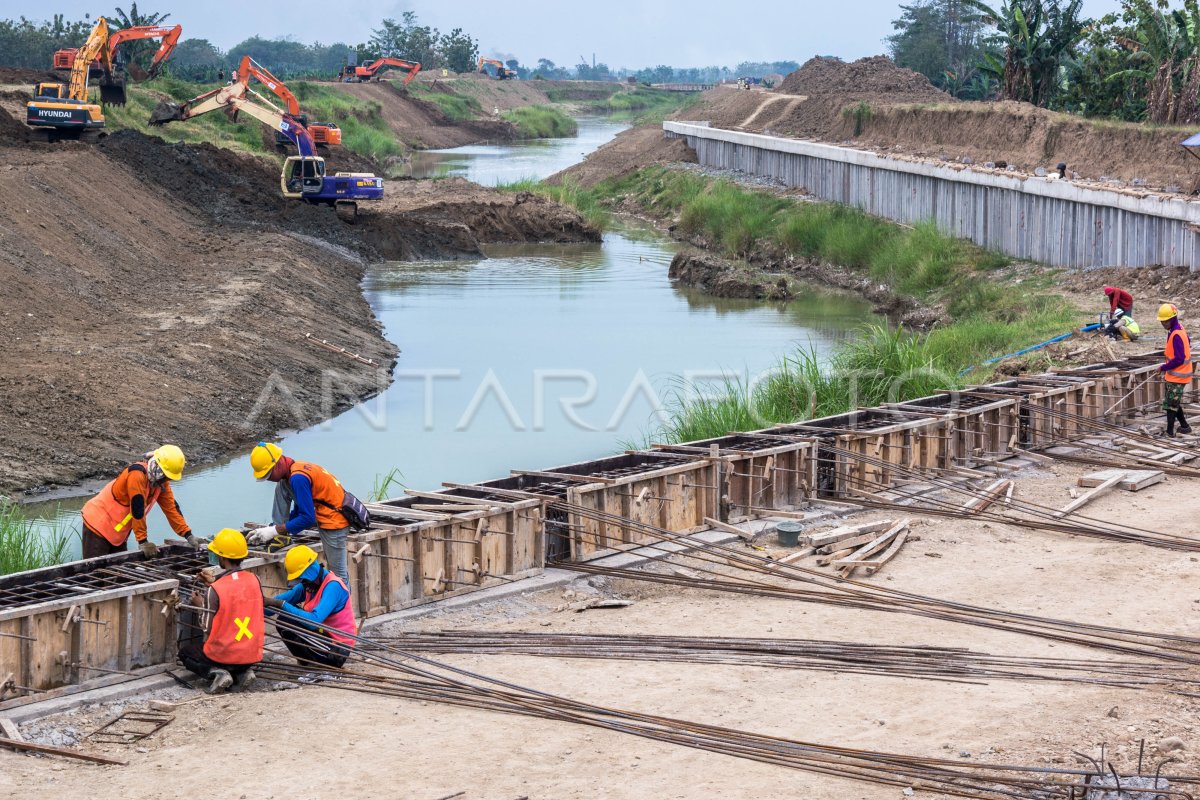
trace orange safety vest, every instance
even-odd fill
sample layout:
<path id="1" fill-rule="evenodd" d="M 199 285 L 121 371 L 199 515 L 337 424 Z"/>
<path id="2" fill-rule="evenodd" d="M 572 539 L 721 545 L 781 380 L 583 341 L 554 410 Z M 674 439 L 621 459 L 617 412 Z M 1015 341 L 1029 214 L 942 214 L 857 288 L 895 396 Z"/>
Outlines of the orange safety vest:
<path id="1" fill-rule="evenodd" d="M 321 623 L 322 627 L 317 631 L 328 633 L 334 641 L 349 646 L 353 646 L 357 640 L 338 633 L 343 631 L 353 636 L 357 634 L 357 628 L 348 587 L 336 574 L 327 571 L 321 584 L 311 597 L 306 597 L 301 606 L 304 611 L 311 612 L 318 606 L 324 591 L 331 582 L 335 582 L 341 585 L 346 591 L 348 596 L 342 608 L 334 612 Z"/>
<path id="2" fill-rule="evenodd" d="M 290 474 L 300 473 L 308 477 L 311 483 L 313 500 L 319 529 L 328 530 L 337 530 L 349 527 L 349 523 L 340 511 L 345 499 L 345 490 L 334 476 L 322 467 L 309 462 L 293 461 Z"/>
<path id="3" fill-rule="evenodd" d="M 1174 351 L 1172 344 L 1172 339 L 1178 336 L 1182 345 L 1184 357 L 1184 363 L 1175 369 L 1166 371 L 1164 377 L 1166 381 L 1179 384 L 1189 384 L 1193 378 L 1194 368 L 1192 362 L 1189 338 L 1183 329 L 1177 329 L 1169 332 L 1164 352 L 1165 357 L 1170 361 L 1173 357 Z"/>
<path id="4" fill-rule="evenodd" d="M 104 537 L 112 546 L 119 547 L 124 546 L 132 530 L 133 516 L 131 507 L 115 498 L 114 486 L 126 471 L 133 470 L 147 471 L 147 462 L 138 462 L 128 467 L 112 480 L 96 495 L 87 501 L 82 510 L 82 520 L 88 528 Z M 145 515 L 153 508 L 162 489 L 152 484 L 146 498 Z"/>
<path id="5" fill-rule="evenodd" d="M 257 577 L 252 573 L 234 570 L 220 576 L 211 586 L 218 599 L 218 605 L 202 649 L 208 658 L 217 664 L 234 665 L 254 664 L 262 659 L 264 639 L 264 609 L 262 589 Z"/>

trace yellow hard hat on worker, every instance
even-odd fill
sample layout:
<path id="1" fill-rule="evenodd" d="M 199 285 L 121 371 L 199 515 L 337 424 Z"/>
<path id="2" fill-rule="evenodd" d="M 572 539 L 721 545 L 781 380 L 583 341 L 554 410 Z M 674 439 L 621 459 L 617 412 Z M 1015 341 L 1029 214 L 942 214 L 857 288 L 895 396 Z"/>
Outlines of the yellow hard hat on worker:
<path id="1" fill-rule="evenodd" d="M 1178 314 L 1178 308 L 1173 304 L 1169 303 L 1165 303 L 1159 306 L 1157 313 L 1157 317 L 1160 322 L 1164 322 L 1176 317 Z"/>
<path id="2" fill-rule="evenodd" d="M 256 479 L 261 480 L 265 478 L 283 455 L 281 448 L 276 443 L 260 442 L 252 450 L 250 456 L 250 464 Z"/>
<path id="3" fill-rule="evenodd" d="M 297 580 L 306 569 L 317 560 L 317 553 L 311 548 L 305 545 L 299 545 L 288 550 L 285 556 L 284 564 L 288 581 Z"/>
<path id="4" fill-rule="evenodd" d="M 245 537 L 240 531 L 229 528 L 225 528 L 218 532 L 206 548 L 218 556 L 233 560 L 240 560 L 246 558 L 248 554 L 248 547 Z"/>
<path id="5" fill-rule="evenodd" d="M 171 480 L 180 480 L 186 461 L 184 454 L 178 446 L 169 444 L 161 446 L 154 450 L 152 456 L 165 476 Z"/>

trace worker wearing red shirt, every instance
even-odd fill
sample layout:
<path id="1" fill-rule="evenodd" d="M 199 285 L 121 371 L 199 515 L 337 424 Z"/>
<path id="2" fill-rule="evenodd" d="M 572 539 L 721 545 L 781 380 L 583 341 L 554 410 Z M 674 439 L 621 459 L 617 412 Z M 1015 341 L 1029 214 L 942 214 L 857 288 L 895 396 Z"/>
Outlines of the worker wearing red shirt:
<path id="1" fill-rule="evenodd" d="M 1132 315 L 1133 301 L 1132 295 L 1126 290 L 1116 287 L 1106 285 L 1103 288 L 1104 295 L 1109 298 L 1110 306 L 1110 317 L 1114 314 L 1118 308 L 1122 309 L 1125 315 Z"/>
<path id="2" fill-rule="evenodd" d="M 1167 338 L 1164 354 L 1166 360 L 1159 368 L 1163 375 L 1165 383 L 1163 408 L 1167 415 L 1166 436 L 1172 439 L 1175 435 L 1175 424 L 1179 423 L 1179 432 L 1186 435 L 1192 431 L 1182 412 L 1182 400 L 1185 388 L 1192 382 L 1194 370 L 1191 354 L 1189 337 L 1178 320 L 1178 310 L 1172 303 L 1161 304 L 1157 315 L 1160 322 L 1167 332 Z"/>

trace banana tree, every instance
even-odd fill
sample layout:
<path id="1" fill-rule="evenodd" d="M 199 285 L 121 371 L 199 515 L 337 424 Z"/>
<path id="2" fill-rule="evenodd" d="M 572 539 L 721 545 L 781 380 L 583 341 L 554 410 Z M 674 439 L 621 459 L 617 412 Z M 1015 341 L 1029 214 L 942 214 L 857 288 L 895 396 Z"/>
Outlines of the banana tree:
<path id="1" fill-rule="evenodd" d="M 981 71 L 997 79 L 1001 98 L 1029 102 L 1042 107 L 1061 89 L 1064 66 L 1083 37 L 1088 22 L 1079 18 L 1082 0 L 1007 0 L 998 7 L 989 6 L 981 0 L 966 0 L 966 4 L 976 12 L 981 20 L 995 28 L 1002 52 L 1000 56 L 987 54 L 979 66 Z"/>
<path id="2" fill-rule="evenodd" d="M 1158 123 L 1193 123 L 1200 121 L 1197 94 L 1200 89 L 1200 8 L 1195 0 L 1185 0 L 1181 9 L 1170 9 L 1164 0 L 1124 0 L 1124 18 L 1132 26 L 1131 35 L 1114 37 L 1116 44 L 1129 51 L 1135 66 L 1108 75 L 1109 81 L 1135 81 L 1145 86 L 1148 121 Z"/>

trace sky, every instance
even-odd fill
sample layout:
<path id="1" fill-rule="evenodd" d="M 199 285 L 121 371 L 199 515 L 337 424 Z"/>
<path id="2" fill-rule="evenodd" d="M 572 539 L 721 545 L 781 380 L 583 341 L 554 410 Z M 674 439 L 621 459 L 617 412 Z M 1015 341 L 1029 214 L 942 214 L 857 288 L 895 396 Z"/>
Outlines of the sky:
<path id="1" fill-rule="evenodd" d="M 268 38 L 284 37 L 304 41 L 363 43 L 382 18 L 398 18 L 406 9 L 416 12 L 419 22 L 447 32 L 458 26 L 480 41 L 481 55 L 514 55 L 530 67 L 544 57 L 561 66 L 571 66 L 591 57 L 612 67 L 735 65 L 743 61 L 805 60 L 814 55 L 834 55 L 848 60 L 885 52 L 884 38 L 892 32 L 891 21 L 898 16 L 899 0 L 790 0 L 746 6 L 726 0 L 605 0 L 601 2 L 567 2 L 560 0 L 432 0 L 333 2 L 326 0 L 291 0 L 284 2 L 233 0 L 173 0 L 143 0 L 140 11 L 171 11 L 171 20 L 183 25 L 185 38 L 206 38 L 223 50 L 255 34 Z M 70 20 L 103 13 L 119 0 L 58 0 L 49 4 L 27 0 L 4 0 L 0 16 L 37 19 L 63 12 Z M 1119 0 L 1083 0 L 1084 15 L 1097 16 L 1118 9 Z"/>

